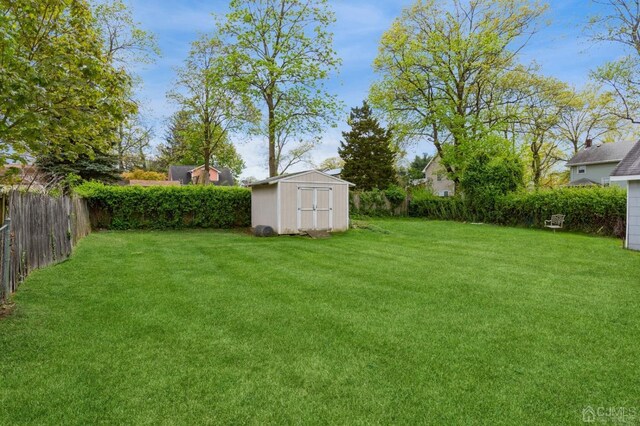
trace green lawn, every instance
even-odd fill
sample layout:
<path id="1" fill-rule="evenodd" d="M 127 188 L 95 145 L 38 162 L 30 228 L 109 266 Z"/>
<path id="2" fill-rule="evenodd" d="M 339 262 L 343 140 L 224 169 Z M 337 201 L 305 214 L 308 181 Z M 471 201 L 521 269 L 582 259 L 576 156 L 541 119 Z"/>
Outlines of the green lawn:
<path id="1" fill-rule="evenodd" d="M 581 424 L 584 407 L 622 407 L 636 418 L 602 420 L 640 422 L 640 254 L 622 250 L 621 241 L 570 234 L 443 222 L 376 220 L 374 230 L 357 230 L 325 240 L 290 237 L 259 239 L 237 232 L 107 232 L 94 234 L 82 241 L 71 260 L 33 274 L 17 293 L 15 314 L 0 321 L 0 424 L 281 423 Z"/>

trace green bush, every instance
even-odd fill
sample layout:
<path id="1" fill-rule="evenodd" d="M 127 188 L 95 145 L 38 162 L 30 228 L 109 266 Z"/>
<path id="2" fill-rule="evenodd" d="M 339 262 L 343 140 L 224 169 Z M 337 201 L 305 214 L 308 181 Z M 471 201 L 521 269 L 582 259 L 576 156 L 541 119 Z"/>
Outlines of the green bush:
<path id="1" fill-rule="evenodd" d="M 233 187 L 197 186 L 166 187 L 108 186 L 97 183 L 85 183 L 76 189 L 77 193 L 87 199 L 91 212 L 93 227 L 122 230 L 127 229 L 168 229 L 191 228 L 226 228 L 251 226 L 251 193 L 249 189 Z"/>
<path id="2" fill-rule="evenodd" d="M 397 208 L 406 200 L 407 196 L 407 191 L 396 185 L 392 185 L 383 192 L 385 196 L 393 208 Z"/>
<path id="3" fill-rule="evenodd" d="M 473 217 L 473 221 L 485 221 L 490 222 L 495 220 L 494 215 L 498 207 L 496 203 L 505 195 L 517 191 L 523 187 L 524 175 L 524 167 L 518 156 L 508 152 L 492 155 L 483 152 L 476 155 L 466 166 L 460 180 L 460 190 L 465 195 L 464 200 L 467 210 Z"/>
<path id="4" fill-rule="evenodd" d="M 542 190 L 528 193 L 524 192 L 509 194 L 501 198 L 498 203 L 499 207 L 496 213 L 496 223 L 511 225 L 522 225 L 534 227 L 544 227 L 544 221 L 549 219 L 552 214 L 565 214 L 565 220 L 564 225 L 565 229 L 597 234 L 615 236 L 624 236 L 626 215 L 626 191 L 617 187 L 591 187 L 589 188 L 565 188 L 550 190 Z"/>
<path id="5" fill-rule="evenodd" d="M 374 189 L 369 191 L 355 192 L 350 192 L 350 210 L 351 214 L 364 216 L 379 217 L 390 216 L 392 213 L 389 207 L 384 191 Z"/>
<path id="6" fill-rule="evenodd" d="M 408 212 L 409 216 L 414 217 L 421 217 L 438 220 L 446 220 L 465 221 L 470 220 L 470 216 L 468 212 L 465 204 L 460 197 L 440 197 L 428 192 L 420 191 L 413 194 L 409 203 Z"/>
<path id="7" fill-rule="evenodd" d="M 513 226 L 544 227 L 544 221 L 549 219 L 554 214 L 565 214 L 564 228 L 568 230 L 611 236 L 623 236 L 625 229 L 626 205 L 626 191 L 616 187 L 591 187 L 589 188 L 566 188 L 528 192 L 522 191 L 496 197 L 493 211 L 486 215 L 488 222 Z M 457 197 L 445 198 L 422 193 L 414 195 L 409 205 L 409 216 L 443 220 L 475 221 L 477 212 L 469 210 L 468 203 Z"/>
<path id="8" fill-rule="evenodd" d="M 402 216 L 407 213 L 401 207 L 407 198 L 407 192 L 399 186 L 393 185 L 385 190 L 374 189 L 369 191 L 353 192 L 350 193 L 350 214 L 373 217 Z"/>

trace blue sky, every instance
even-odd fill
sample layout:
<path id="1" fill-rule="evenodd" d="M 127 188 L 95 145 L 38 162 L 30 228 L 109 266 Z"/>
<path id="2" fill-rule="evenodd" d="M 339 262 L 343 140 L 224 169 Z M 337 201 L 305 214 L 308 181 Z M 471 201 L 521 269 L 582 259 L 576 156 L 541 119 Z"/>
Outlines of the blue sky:
<path id="1" fill-rule="evenodd" d="M 146 66 L 138 71 L 144 83 L 139 91 L 143 104 L 143 113 L 148 122 L 155 127 L 154 143 L 161 143 L 165 129 L 164 124 L 176 107 L 166 99 L 166 92 L 172 87 L 175 76 L 174 69 L 181 64 L 188 52 L 190 42 L 196 39 L 199 33 L 212 31 L 214 24 L 212 13 L 225 13 L 228 4 L 227 0 L 200 1 L 130 0 L 129 3 L 142 28 L 155 33 L 163 56 L 154 64 Z M 332 79 L 330 86 L 346 105 L 345 118 L 350 107 L 359 105 L 367 95 L 370 84 L 375 78 L 371 65 L 376 55 L 378 42 L 382 34 L 405 7 L 411 4 L 413 0 L 336 0 L 330 2 L 338 18 L 333 30 L 335 37 L 335 47 L 343 62 L 340 74 Z M 589 16 L 600 11 L 601 7 L 588 0 L 551 0 L 546 18 L 550 24 L 541 30 L 523 51 L 522 61 L 535 61 L 540 64 L 544 73 L 561 79 L 577 87 L 581 86 L 587 81 L 590 70 L 621 53 L 610 45 L 595 45 L 589 42 L 583 30 Z M 238 149 L 248 166 L 242 176 L 266 177 L 266 141 L 238 142 Z M 338 129 L 327 129 L 322 145 L 314 152 L 313 159 L 317 163 L 328 157 L 337 155 L 340 138 L 346 124 L 341 124 Z M 432 152 L 434 148 L 423 141 L 409 149 L 409 154 Z"/>

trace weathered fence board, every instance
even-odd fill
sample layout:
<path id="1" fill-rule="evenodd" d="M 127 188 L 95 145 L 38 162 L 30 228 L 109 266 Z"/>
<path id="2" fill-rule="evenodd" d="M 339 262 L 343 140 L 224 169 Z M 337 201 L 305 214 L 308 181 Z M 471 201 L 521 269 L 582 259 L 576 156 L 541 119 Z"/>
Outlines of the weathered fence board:
<path id="1" fill-rule="evenodd" d="M 376 197 L 369 197 L 372 199 L 363 199 L 362 193 L 354 192 L 350 192 L 351 213 L 354 214 L 370 215 L 375 216 L 407 216 L 409 200 L 407 198 L 398 205 L 394 207 L 392 204 L 382 192 L 378 193 Z"/>
<path id="2" fill-rule="evenodd" d="M 13 191 L 9 195 L 9 199 L 7 215 L 11 218 L 11 234 L 10 287 L 11 291 L 15 291 L 18 285 L 32 271 L 61 261 L 69 257 L 76 243 L 90 232 L 91 228 L 88 207 L 82 198 L 65 196 L 55 197 L 44 194 Z"/>

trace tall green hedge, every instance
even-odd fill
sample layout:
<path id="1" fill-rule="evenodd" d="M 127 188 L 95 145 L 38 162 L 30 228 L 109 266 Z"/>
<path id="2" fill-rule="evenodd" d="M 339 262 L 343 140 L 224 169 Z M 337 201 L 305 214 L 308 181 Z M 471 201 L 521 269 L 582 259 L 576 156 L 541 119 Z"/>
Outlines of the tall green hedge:
<path id="1" fill-rule="evenodd" d="M 616 187 L 591 187 L 589 188 L 568 188 L 512 193 L 496 198 L 493 210 L 482 215 L 485 222 L 514 226 L 543 227 L 545 222 L 554 214 L 562 214 L 566 215 L 564 226 L 567 230 L 620 237 L 624 235 L 626 214 L 626 191 Z M 473 211 L 471 204 L 458 197 L 445 198 L 421 195 L 410 200 L 409 209 L 409 216 L 444 220 L 473 221 L 478 219 L 478 212 Z"/>
<path id="2" fill-rule="evenodd" d="M 544 227 L 544 221 L 549 219 L 552 214 L 565 214 L 564 226 L 568 229 L 588 233 L 623 237 L 625 233 L 626 209 L 627 198 L 624 190 L 618 187 L 591 187 L 589 188 L 564 188 L 552 190 L 544 190 L 527 193 L 517 193 L 509 194 L 499 200 L 495 222 L 507 225 L 523 225 L 535 227 Z"/>
<path id="3" fill-rule="evenodd" d="M 233 187 L 197 186 L 164 187 L 110 186 L 94 183 L 86 183 L 76 189 L 77 193 L 87 199 L 91 212 L 93 227 L 119 230 L 134 229 L 219 228 L 248 227 L 251 222 L 251 193 L 249 189 Z"/>

